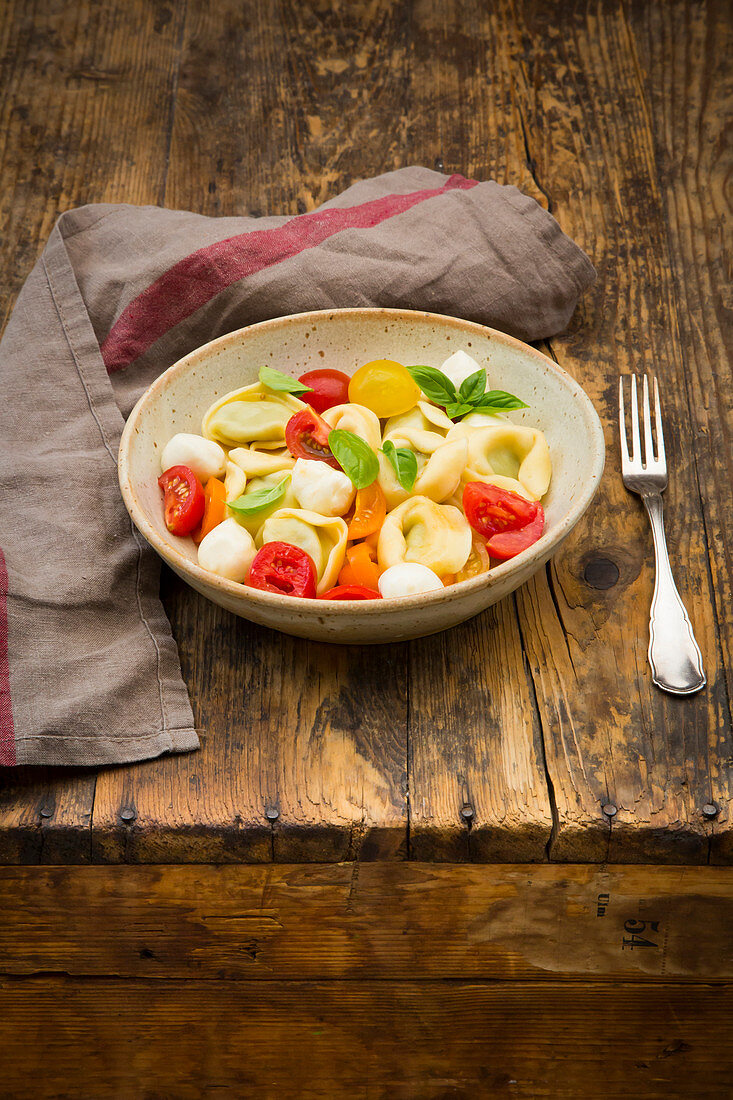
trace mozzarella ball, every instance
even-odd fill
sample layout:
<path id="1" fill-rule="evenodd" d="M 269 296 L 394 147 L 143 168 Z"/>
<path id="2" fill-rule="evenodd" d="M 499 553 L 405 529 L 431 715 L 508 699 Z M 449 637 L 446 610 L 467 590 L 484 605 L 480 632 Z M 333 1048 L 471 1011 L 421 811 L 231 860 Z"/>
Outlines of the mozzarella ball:
<path id="1" fill-rule="evenodd" d="M 220 477 L 226 472 L 226 453 L 218 443 L 190 433 L 177 433 L 166 445 L 162 452 L 161 463 L 163 471 L 177 465 L 182 465 L 190 468 L 204 485 L 210 477 Z"/>
<path id="2" fill-rule="evenodd" d="M 342 471 L 333 469 L 324 462 L 318 460 L 298 459 L 293 467 L 291 486 L 301 508 L 318 513 L 326 517 L 337 517 L 346 513 L 353 502 L 356 490 L 350 479 Z"/>
<path id="3" fill-rule="evenodd" d="M 479 363 L 464 351 L 459 350 L 446 359 L 440 368 L 441 372 L 447 376 L 454 384 L 458 389 L 463 381 L 481 369 Z"/>
<path id="4" fill-rule="evenodd" d="M 429 568 L 420 564 L 404 562 L 387 568 L 381 575 L 378 582 L 379 591 L 383 598 L 409 596 L 432 591 L 443 590 L 444 586 L 439 577 Z"/>
<path id="5" fill-rule="evenodd" d="M 232 517 L 225 520 L 210 531 L 201 542 L 198 549 L 198 563 L 205 569 L 227 579 L 241 583 L 245 581 L 256 552 L 254 541 L 248 531 L 239 525 L 236 519 Z"/>

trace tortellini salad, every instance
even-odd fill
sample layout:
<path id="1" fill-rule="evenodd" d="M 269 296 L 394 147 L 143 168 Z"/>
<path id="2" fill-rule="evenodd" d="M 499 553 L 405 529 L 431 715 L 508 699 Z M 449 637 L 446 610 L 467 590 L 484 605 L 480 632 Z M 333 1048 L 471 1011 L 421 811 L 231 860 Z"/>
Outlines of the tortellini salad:
<path id="1" fill-rule="evenodd" d="M 488 387 L 486 370 L 463 349 L 452 354 L 439 368 L 380 359 L 361 366 L 352 377 L 332 369 L 312 370 L 297 379 L 263 366 L 257 382 L 222 396 L 204 413 L 200 435 L 179 432 L 163 446 L 159 484 L 165 496 L 165 523 L 173 535 L 194 538 L 200 566 L 213 574 L 259 590 L 326 601 L 386 599 L 436 591 L 486 572 L 495 564 L 512 558 L 541 538 L 544 526 L 543 498 L 550 484 L 552 459 L 542 431 L 512 422 L 511 411 L 527 407 L 519 397 Z"/>

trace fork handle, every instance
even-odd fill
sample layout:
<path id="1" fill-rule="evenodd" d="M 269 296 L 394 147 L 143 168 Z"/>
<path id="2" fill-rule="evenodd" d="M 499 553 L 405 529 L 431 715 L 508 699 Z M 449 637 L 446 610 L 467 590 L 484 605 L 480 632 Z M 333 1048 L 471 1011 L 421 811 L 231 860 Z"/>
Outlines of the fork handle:
<path id="1" fill-rule="evenodd" d="M 642 496 L 650 521 L 654 543 L 656 567 L 655 585 L 650 614 L 650 638 L 648 655 L 655 685 L 672 694 L 685 695 L 699 691 L 706 683 L 701 652 L 695 639 L 690 619 L 675 585 L 667 550 L 663 519 L 663 505 L 660 493 L 646 492 Z"/>

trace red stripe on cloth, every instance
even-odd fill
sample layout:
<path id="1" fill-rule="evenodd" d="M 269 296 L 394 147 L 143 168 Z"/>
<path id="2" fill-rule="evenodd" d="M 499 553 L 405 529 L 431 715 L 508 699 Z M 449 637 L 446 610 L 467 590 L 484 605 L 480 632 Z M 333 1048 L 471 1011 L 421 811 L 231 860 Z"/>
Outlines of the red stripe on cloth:
<path id="1" fill-rule="evenodd" d="M 388 195 L 353 207 L 328 209 L 298 216 L 277 228 L 246 233 L 203 247 L 177 263 L 134 299 L 124 310 L 110 331 L 101 348 L 103 358 L 109 374 L 125 368 L 174 327 L 235 282 L 316 246 L 335 234 L 350 228 L 372 228 L 426 200 L 453 190 L 467 190 L 479 183 L 454 174 L 441 188 L 417 191 L 404 195 Z"/>
<path id="2" fill-rule="evenodd" d="M 15 736 L 10 693 L 8 650 L 8 625 L 7 610 L 8 574 L 4 556 L 0 549 L 0 766 L 15 766 L 17 762 L 15 746 Z"/>

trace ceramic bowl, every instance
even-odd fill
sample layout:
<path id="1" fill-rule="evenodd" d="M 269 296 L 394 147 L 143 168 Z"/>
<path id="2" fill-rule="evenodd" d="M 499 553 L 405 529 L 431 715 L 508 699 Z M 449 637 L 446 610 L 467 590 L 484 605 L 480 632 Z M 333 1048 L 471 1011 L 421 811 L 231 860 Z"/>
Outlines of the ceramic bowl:
<path id="1" fill-rule="evenodd" d="M 135 525 L 164 561 L 195 590 L 239 616 L 295 636 L 336 643 L 373 643 L 394 642 L 438 632 L 470 618 L 520 587 L 554 554 L 583 515 L 598 488 L 604 464 L 604 441 L 601 425 L 589 398 L 570 376 L 540 352 L 503 333 L 464 320 L 415 311 L 373 308 L 358 308 L 298 314 L 259 323 L 214 340 L 180 360 L 159 377 L 138 402 L 125 425 L 119 453 L 119 477 L 123 498 Z M 381 358 L 439 366 L 448 355 L 462 348 L 486 367 L 490 386 L 518 394 L 530 407 L 510 416 L 517 423 L 539 427 L 548 438 L 553 468 L 551 487 L 545 499 L 546 529 L 539 541 L 515 558 L 492 569 L 488 573 L 435 593 L 378 601 L 328 603 L 261 592 L 218 577 L 198 567 L 194 542 L 170 535 L 164 525 L 162 499 L 157 483 L 162 447 L 177 432 L 199 432 L 203 413 L 216 398 L 257 380 L 259 367 L 267 364 L 294 376 L 318 367 L 336 368 L 350 374 L 365 362 Z"/>

